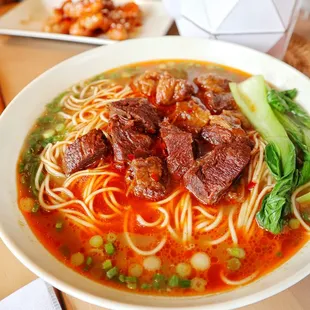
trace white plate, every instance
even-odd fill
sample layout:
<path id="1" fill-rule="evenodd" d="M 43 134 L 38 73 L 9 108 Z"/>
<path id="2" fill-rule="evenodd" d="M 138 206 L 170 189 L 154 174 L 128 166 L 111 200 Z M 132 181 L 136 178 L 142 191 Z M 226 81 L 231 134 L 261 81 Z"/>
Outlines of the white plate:
<path id="1" fill-rule="evenodd" d="M 22 92 L 18 94 L 0 118 L 0 182 L 1 186 L 0 205 L 0 235 L 4 242 L 18 259 L 34 273 L 61 290 L 80 299 L 111 309 L 182 309 L 226 310 L 240 307 L 263 299 L 273 295 L 285 289 L 299 281 L 310 273 L 310 241 L 286 263 L 269 274 L 250 284 L 239 288 L 233 291 L 210 296 L 171 298 L 173 297 L 139 295 L 128 292 L 124 292 L 99 284 L 88 279 L 70 269 L 53 257 L 38 241 L 29 228 L 17 206 L 16 170 L 17 159 L 26 135 L 39 115 L 43 112 L 45 104 L 73 84 L 112 68 L 134 62 L 145 61 L 156 59 L 193 59 L 213 62 L 236 68 L 254 74 L 263 74 L 267 80 L 280 89 L 297 88 L 299 92 L 297 100 L 308 110 L 310 110 L 309 102 L 310 94 L 310 83 L 309 79 L 296 70 L 284 63 L 269 56 L 247 48 L 225 42 L 177 37 L 162 37 L 150 39 L 131 40 L 108 46 L 96 48 L 72 58 L 52 68 L 29 84 Z M 20 221 L 25 224 L 20 226 Z M 110 61 L 101 61 L 105 59 Z"/>
<path id="2" fill-rule="evenodd" d="M 107 39 L 104 35 L 96 37 L 73 36 L 71 35 L 43 32 L 42 28 L 47 18 L 51 13 L 54 8 L 64 1 L 60 0 L 24 0 L 24 1 L 6 14 L 0 18 L 0 34 L 9 35 L 31 37 L 50 39 L 67 41 L 102 45 L 114 43 L 119 41 Z M 155 0 L 137 0 L 136 2 L 141 8 L 144 17 L 142 27 L 139 28 L 136 38 L 164 36 L 167 33 L 173 21 L 166 11 L 161 1 Z M 128 2 L 130 0 L 115 0 L 114 4 L 122 4 Z"/>

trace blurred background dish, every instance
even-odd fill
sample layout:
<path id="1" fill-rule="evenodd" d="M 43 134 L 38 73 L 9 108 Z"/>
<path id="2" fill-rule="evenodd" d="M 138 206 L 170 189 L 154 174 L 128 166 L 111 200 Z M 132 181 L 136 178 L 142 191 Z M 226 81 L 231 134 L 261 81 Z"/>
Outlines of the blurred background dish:
<path id="1" fill-rule="evenodd" d="M 121 5 L 115 5 L 112 0 L 78 1 L 66 0 L 59 6 L 55 6 L 52 13 L 48 18 L 43 27 L 43 31 L 47 32 L 73 35 L 80 36 L 99 36 L 102 34 L 106 34 L 109 39 L 118 41 L 127 39 L 136 35 L 143 23 L 143 15 L 139 5 L 134 2 L 128 2 Z"/>
<path id="2" fill-rule="evenodd" d="M 39 0 L 25 0 L 0 18 L 0 34 L 42 38 L 94 44 L 109 44 L 113 43 L 117 40 L 133 37 L 137 38 L 162 36 L 166 34 L 172 23 L 172 19 L 166 11 L 161 1 L 141 0 L 129 5 L 130 1 L 120 0 L 115 0 L 112 5 L 119 6 L 116 10 L 111 8 L 112 1 L 102 1 L 99 3 L 110 2 L 110 8 L 107 13 L 113 16 L 107 19 L 108 27 L 103 28 L 103 15 L 88 15 L 88 22 L 79 18 L 77 13 L 73 19 L 72 10 L 70 20 L 63 14 L 63 10 L 53 10 L 63 4 L 61 1 Z M 66 6 L 76 9 L 76 5 L 67 0 Z M 95 18 L 100 19 L 97 25 L 93 24 Z M 108 35 L 102 34 L 108 30 Z M 84 22 L 83 27 L 81 27 L 81 22 Z M 72 31 L 69 30 L 72 25 Z M 95 9 L 94 13 L 98 13 Z M 71 32 L 71 34 L 64 34 Z M 42 31 L 47 30 L 48 32 Z"/>

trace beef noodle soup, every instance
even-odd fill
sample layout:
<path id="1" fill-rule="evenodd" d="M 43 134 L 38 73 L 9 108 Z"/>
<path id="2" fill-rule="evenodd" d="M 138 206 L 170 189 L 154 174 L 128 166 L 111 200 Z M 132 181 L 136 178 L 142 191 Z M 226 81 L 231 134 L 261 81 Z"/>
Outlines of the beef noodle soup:
<path id="1" fill-rule="evenodd" d="M 285 117 L 300 118 L 305 126 L 299 128 L 306 130 L 308 116 L 295 102 L 296 90 L 280 92 L 263 85 L 263 89 L 268 89 L 268 105 L 257 108 L 252 104 L 249 110 L 243 108 L 242 103 L 250 100 L 242 93 L 260 77 L 241 82 L 249 78 L 248 74 L 216 64 L 194 61 L 168 60 L 129 65 L 109 71 L 73 86 L 50 102 L 28 135 L 18 163 L 17 174 L 19 206 L 31 229 L 49 252 L 72 269 L 102 284 L 121 289 L 150 294 L 183 295 L 208 294 L 228 290 L 250 282 L 271 271 L 286 261 L 308 241 L 309 223 L 309 181 L 306 177 L 308 142 L 300 143 L 286 134 Z M 267 132 L 271 121 L 267 118 L 261 123 L 258 119 L 264 109 L 273 115 L 271 132 L 282 131 L 282 145 L 278 147 L 274 137 Z M 288 172 L 287 152 L 283 152 L 284 144 L 293 155 L 290 163 L 293 168 Z M 287 102 L 288 110 L 278 108 L 282 102 Z M 295 108 L 304 113 L 293 113 L 293 103 Z"/>

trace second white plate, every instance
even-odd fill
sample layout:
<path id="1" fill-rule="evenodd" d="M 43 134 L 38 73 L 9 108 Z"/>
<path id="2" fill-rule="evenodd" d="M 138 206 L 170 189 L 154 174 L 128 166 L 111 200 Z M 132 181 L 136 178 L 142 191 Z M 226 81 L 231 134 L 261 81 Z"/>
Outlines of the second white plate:
<path id="1" fill-rule="evenodd" d="M 42 0 L 24 0 L 24 1 L 6 14 L 0 18 L 0 34 L 18 36 L 32 37 L 67 41 L 94 44 L 102 45 L 103 44 L 110 44 L 118 41 L 107 39 L 104 35 L 96 37 L 91 37 L 77 36 L 62 34 L 43 32 L 42 29 L 45 22 L 48 17 L 52 12 L 52 8 L 58 5 L 60 1 Z M 141 0 L 139 1 L 135 1 L 140 7 L 144 15 L 143 24 L 139 29 L 135 38 L 150 37 L 156 37 L 165 35 L 169 29 L 173 21 L 166 11 L 161 1 L 149 0 Z M 121 0 L 116 0 L 114 4 L 121 4 L 129 1 Z"/>

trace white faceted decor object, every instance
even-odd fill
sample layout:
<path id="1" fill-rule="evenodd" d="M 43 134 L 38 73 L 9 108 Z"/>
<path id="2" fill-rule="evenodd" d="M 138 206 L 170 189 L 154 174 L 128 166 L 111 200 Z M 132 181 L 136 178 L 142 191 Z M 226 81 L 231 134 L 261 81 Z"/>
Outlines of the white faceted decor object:
<path id="1" fill-rule="evenodd" d="M 300 0 L 163 0 L 167 9 L 175 19 L 180 35 L 184 36 L 205 37 L 238 43 L 270 54 L 279 58 L 283 57 L 295 23 L 301 2 Z"/>

